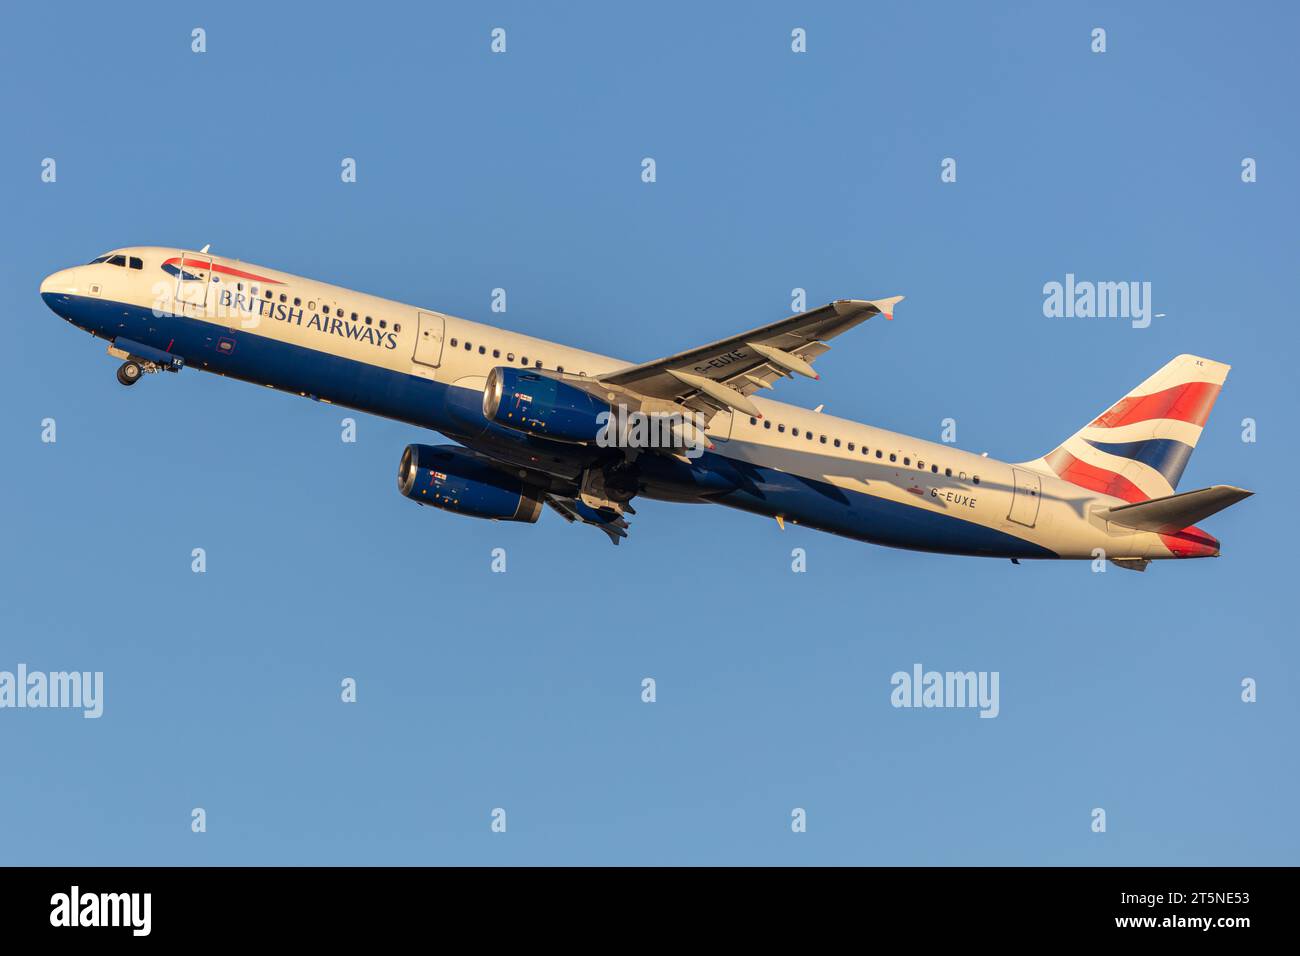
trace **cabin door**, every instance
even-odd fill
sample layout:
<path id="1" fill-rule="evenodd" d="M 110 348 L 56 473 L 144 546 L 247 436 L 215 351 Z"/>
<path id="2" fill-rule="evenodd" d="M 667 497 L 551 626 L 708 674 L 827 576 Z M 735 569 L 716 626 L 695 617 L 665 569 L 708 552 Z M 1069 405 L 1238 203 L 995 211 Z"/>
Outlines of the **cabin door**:
<path id="1" fill-rule="evenodd" d="M 440 365 L 443 348 L 445 321 L 443 316 L 419 311 L 415 350 L 413 357 L 414 361 L 427 366 L 436 367 Z"/>
<path id="2" fill-rule="evenodd" d="M 1037 474 L 1013 468 L 1014 484 L 1013 500 L 1008 518 L 1012 521 L 1031 528 L 1035 525 L 1039 508 L 1041 489 L 1041 480 Z"/>

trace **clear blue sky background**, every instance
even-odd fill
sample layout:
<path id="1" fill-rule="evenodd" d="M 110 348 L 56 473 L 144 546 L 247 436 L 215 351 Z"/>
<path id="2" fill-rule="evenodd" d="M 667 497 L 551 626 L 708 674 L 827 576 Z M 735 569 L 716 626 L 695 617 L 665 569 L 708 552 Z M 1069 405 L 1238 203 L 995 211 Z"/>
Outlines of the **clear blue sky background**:
<path id="1" fill-rule="evenodd" d="M 9 329 L 1 397 L 0 668 L 104 670 L 105 715 L 0 710 L 0 863 L 477 863 L 1296 864 L 1298 854 L 1295 580 L 1297 158 L 1295 10 L 1287 4 L 1004 4 L 424 4 L 289 11 L 278 4 L 11 5 L 1 37 L 0 304 Z M 786 316 L 795 286 L 814 303 L 906 293 L 894 323 L 872 322 L 836 342 L 817 382 L 782 383 L 780 397 L 933 439 L 951 415 L 962 447 L 1018 461 L 1040 455 L 1180 351 L 1204 354 L 1235 367 L 1182 484 L 1239 483 L 1259 495 L 1205 524 L 1225 542 L 1223 558 L 1093 574 L 1087 563 L 988 562 L 879 549 L 717 508 L 642 503 L 623 548 L 548 511 L 537 526 L 496 525 L 416 508 L 393 487 L 402 445 L 437 436 L 362 415 L 356 445 L 339 441 L 342 410 L 189 371 L 122 389 L 101 344 L 53 317 L 36 296 L 42 275 L 124 244 L 205 245 L 217 252 L 488 322 L 491 288 L 508 289 L 507 327 L 632 359 L 648 359 Z M 912 666 L 1000 671 L 1002 715 L 892 709 L 889 676 Z M 1041 286 L 1065 277 L 1151 281 L 1158 320 L 1142 331 L 1123 321 L 1044 318 Z M 508 29 L 508 54 L 488 53 L 492 27 Z M 790 29 L 807 28 L 809 53 L 790 53 Z M 343 677 L 359 680 L 357 705 L 338 701 Z M 492 548 L 508 549 L 508 574 L 489 573 Z M 1089 52 L 1092 27 L 1108 29 L 1108 53 Z M 359 183 L 340 183 L 341 158 L 357 159 Z M 958 159 L 958 183 L 939 182 L 942 158 Z M 1258 680 L 1259 703 L 1239 701 L 1242 678 Z M 208 53 L 189 52 L 193 27 L 207 28 Z M 508 833 L 489 832 L 492 808 L 508 810 Z M 190 833 L 192 807 L 206 808 L 208 833 Z M 1090 832 L 1091 808 L 1106 808 L 1108 833 Z M 207 549 L 208 573 L 190 573 L 193 547 Z M 793 807 L 808 810 L 808 833 L 790 832 Z M 658 680 L 658 703 L 640 702 L 644 676 Z M 40 182 L 42 158 L 57 159 L 58 183 Z M 793 547 L 807 549 L 808 573 L 790 572 Z M 658 161 L 658 183 L 640 182 L 644 156 Z M 57 444 L 40 443 L 44 417 L 57 419 Z M 1240 182 L 1246 156 L 1258 160 L 1259 182 Z M 1240 440 L 1244 417 L 1258 420 L 1258 443 Z"/>

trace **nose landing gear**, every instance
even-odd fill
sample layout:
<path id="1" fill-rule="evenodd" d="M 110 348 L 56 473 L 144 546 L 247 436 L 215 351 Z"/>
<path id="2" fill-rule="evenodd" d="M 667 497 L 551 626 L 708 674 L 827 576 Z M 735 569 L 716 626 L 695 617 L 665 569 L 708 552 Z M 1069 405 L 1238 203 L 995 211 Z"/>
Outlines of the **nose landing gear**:
<path id="1" fill-rule="evenodd" d="M 118 382 L 125 386 L 130 386 L 139 381 L 144 372 L 142 366 L 136 362 L 128 360 L 119 367 L 116 374 Z"/>

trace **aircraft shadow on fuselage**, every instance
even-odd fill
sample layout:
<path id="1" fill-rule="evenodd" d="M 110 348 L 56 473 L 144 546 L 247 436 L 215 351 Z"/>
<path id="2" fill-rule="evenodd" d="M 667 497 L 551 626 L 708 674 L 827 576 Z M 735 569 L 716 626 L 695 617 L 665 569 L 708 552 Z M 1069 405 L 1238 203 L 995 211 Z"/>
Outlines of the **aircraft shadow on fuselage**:
<path id="1" fill-rule="evenodd" d="M 760 474 L 760 468 L 779 471 L 810 490 L 841 505 L 851 506 L 851 500 L 842 488 L 830 482 L 828 478 L 814 479 L 788 471 L 783 466 L 793 465 L 797 461 L 800 470 L 812 470 L 824 476 L 844 476 L 853 478 L 867 485 L 882 484 L 913 494 L 922 482 L 941 482 L 935 487 L 959 489 L 972 495 L 990 491 L 1014 494 L 1014 484 L 982 478 L 978 485 L 925 470 L 910 471 L 894 463 L 886 464 L 867 460 L 857 461 L 847 457 L 805 452 L 796 449 L 776 448 L 733 440 L 730 444 L 761 450 L 763 454 L 779 453 L 761 465 L 743 459 L 731 459 L 736 472 L 747 481 L 741 489 L 761 499 L 767 498 L 761 487 L 769 482 Z M 1086 492 L 1067 496 L 1043 491 L 1040 487 L 1039 500 L 1064 504 L 1081 519 L 1086 517 L 1088 506 L 1096 499 Z M 939 496 L 928 496 L 929 502 L 945 510 L 951 510 L 949 503 Z"/>

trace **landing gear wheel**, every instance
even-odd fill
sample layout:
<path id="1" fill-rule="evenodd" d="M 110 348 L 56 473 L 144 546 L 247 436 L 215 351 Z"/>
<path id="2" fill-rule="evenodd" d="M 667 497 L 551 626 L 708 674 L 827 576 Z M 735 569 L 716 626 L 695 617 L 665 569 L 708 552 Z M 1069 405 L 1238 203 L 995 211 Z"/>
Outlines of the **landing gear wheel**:
<path id="1" fill-rule="evenodd" d="M 127 361 L 120 366 L 116 373 L 118 381 L 125 386 L 130 386 L 139 381 L 143 373 L 142 367 L 134 361 Z"/>

